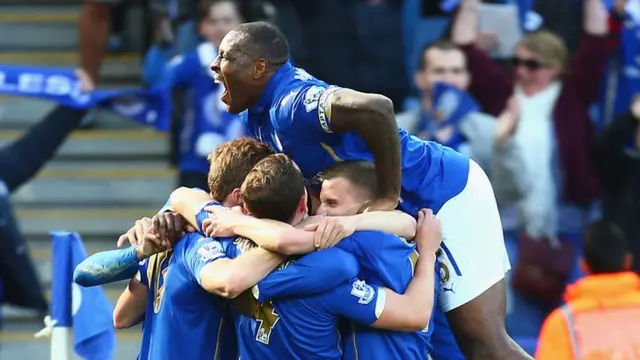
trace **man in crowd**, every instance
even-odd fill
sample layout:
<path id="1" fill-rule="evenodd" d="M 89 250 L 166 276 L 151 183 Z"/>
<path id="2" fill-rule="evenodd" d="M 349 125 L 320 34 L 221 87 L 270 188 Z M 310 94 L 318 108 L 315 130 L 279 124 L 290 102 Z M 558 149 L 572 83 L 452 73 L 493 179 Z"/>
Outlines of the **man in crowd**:
<path id="1" fill-rule="evenodd" d="M 638 317 L 640 313 L 640 277 L 632 271 L 633 257 L 630 252 L 623 231 L 615 224 L 604 219 L 588 226 L 584 233 L 582 267 L 589 274 L 574 284 L 569 286 L 565 294 L 567 304 L 553 311 L 545 320 L 539 338 L 536 359 L 545 360 L 565 360 L 599 358 L 633 358 L 637 356 L 640 342 L 640 333 L 638 329 Z"/>

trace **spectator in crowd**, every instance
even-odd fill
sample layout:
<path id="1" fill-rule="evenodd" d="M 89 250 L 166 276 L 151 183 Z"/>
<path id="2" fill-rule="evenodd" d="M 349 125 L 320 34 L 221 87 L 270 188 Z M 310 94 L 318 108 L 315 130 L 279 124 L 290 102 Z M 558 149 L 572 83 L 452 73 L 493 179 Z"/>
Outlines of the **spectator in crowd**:
<path id="1" fill-rule="evenodd" d="M 640 201 L 640 129 L 639 125 L 640 119 L 640 97 L 636 97 L 631 105 L 630 111 L 610 124 L 600 136 L 597 143 L 595 154 L 596 167 L 604 189 L 604 217 L 614 222 L 622 228 L 629 242 L 630 249 L 635 258 L 640 258 Z M 635 263 L 635 270 L 640 272 L 640 263 Z"/>
<path id="2" fill-rule="evenodd" d="M 9 145 L 0 150 L 0 300 L 5 303 L 36 310 L 44 314 L 47 310 L 48 306 L 38 279 L 37 273 L 31 262 L 27 246 L 21 235 L 14 216 L 10 200 L 10 196 L 14 191 L 27 182 L 56 154 L 57 150 L 70 134 L 74 130 L 78 128 L 87 111 L 75 109 L 63 106 L 58 106 L 53 110 L 39 123 L 34 126 L 24 135 Z M 81 82 L 81 88 L 86 91 L 93 91 L 93 85 L 86 73 L 79 71 L 78 75 Z"/>
<path id="3" fill-rule="evenodd" d="M 222 39 L 227 32 L 244 21 L 238 2 L 233 0 L 204 0 L 199 5 L 199 24 L 200 34 L 206 41 L 199 45 L 195 50 L 188 52 L 183 56 L 178 56 L 169 62 L 173 49 L 156 46 L 150 49 L 146 57 L 144 79 L 149 86 L 172 88 L 182 88 L 186 90 L 185 106 L 179 127 L 180 131 L 179 144 L 179 186 L 194 187 L 204 189 L 208 188 L 207 181 L 208 165 L 207 156 L 217 145 L 242 135 L 242 125 L 238 116 L 229 114 L 220 99 L 221 91 L 225 90 L 221 85 L 214 83 L 213 72 L 208 68 L 217 56 L 217 49 Z"/>
<path id="4" fill-rule="evenodd" d="M 414 83 L 421 93 L 420 106 L 397 115 L 398 126 L 425 140 L 432 140 L 451 147 L 468 155 L 487 171 L 489 170 L 496 118 L 480 112 L 472 112 L 458 123 L 440 127 L 433 133 L 428 133 L 425 129 L 427 124 L 438 124 L 446 119 L 432 116 L 433 112 L 433 90 L 436 83 L 443 83 L 463 91 L 468 89 L 470 78 L 465 55 L 459 47 L 448 41 L 439 41 L 425 46 L 419 57 L 419 67 L 414 76 Z"/>
<path id="5" fill-rule="evenodd" d="M 589 275 L 568 287 L 565 295 L 567 304 L 553 311 L 545 321 L 541 331 L 535 359 L 540 360 L 607 359 L 635 359 L 638 355 L 640 343 L 640 333 L 638 319 L 640 312 L 640 277 L 630 270 L 634 259 L 628 249 L 623 231 L 613 223 L 608 221 L 598 221 L 587 227 L 584 234 L 582 266 Z"/>
<path id="6" fill-rule="evenodd" d="M 527 34 L 515 47 L 514 78 L 509 77 L 483 52 L 476 48 L 479 0 L 463 0 L 452 28 L 452 40 L 461 47 L 466 54 L 472 78 L 470 92 L 479 102 L 483 110 L 490 114 L 497 115 L 504 111 L 513 115 L 504 117 L 510 130 L 501 135 L 501 142 L 512 140 L 520 153 L 519 170 L 511 172 L 519 175 L 519 196 L 509 203 L 500 200 L 505 230 L 521 230 L 517 236 L 507 236 L 507 246 L 512 249 L 523 248 L 519 260 L 512 259 L 515 268 L 513 280 L 518 290 L 537 300 L 547 300 L 550 304 L 530 303 L 516 292 L 511 299 L 514 310 L 522 314 L 527 312 L 522 306 L 531 308 L 530 318 L 520 320 L 516 326 L 526 335 L 536 334 L 542 319 L 560 297 L 565 281 L 574 279 L 580 275 L 575 248 L 579 245 L 581 232 L 592 214 L 599 191 L 597 178 L 590 159 L 590 150 L 594 143 L 592 123 L 589 117 L 589 107 L 596 99 L 610 50 L 608 26 L 609 16 L 601 0 L 584 0 L 583 35 L 580 46 L 569 66 L 567 66 L 567 50 L 561 39 L 554 34 L 544 30 Z M 524 270 L 530 265 L 541 271 L 559 273 L 559 277 L 535 277 L 535 271 Z M 542 293 L 542 288 L 552 282 L 556 283 L 551 293 Z M 534 256 L 543 252 L 546 256 Z"/>
<path id="7" fill-rule="evenodd" d="M 111 13 L 115 5 L 127 0 L 83 0 L 83 5 L 79 17 L 79 29 L 80 67 L 87 72 L 93 82 L 97 84 L 99 71 L 107 51 L 111 32 Z M 183 23 L 188 17 L 193 5 L 193 0 L 149 0 L 150 6 L 165 9 L 172 21 L 176 28 Z M 185 42 L 189 43 L 189 36 L 186 36 Z"/>

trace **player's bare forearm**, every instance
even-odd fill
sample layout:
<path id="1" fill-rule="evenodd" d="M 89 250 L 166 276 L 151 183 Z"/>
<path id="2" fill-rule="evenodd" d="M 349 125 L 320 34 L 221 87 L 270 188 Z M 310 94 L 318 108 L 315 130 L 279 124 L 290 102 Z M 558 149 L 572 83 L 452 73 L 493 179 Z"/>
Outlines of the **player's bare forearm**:
<path id="1" fill-rule="evenodd" d="M 201 276 L 201 282 L 204 289 L 210 292 L 226 298 L 234 298 L 253 286 L 262 280 L 282 262 L 285 258 L 280 255 L 261 248 L 254 248 L 242 254 L 234 259 L 219 259 L 207 265 L 202 269 Z"/>
<path id="2" fill-rule="evenodd" d="M 113 321 L 115 329 L 122 329 L 131 327 L 139 323 L 143 319 L 146 309 L 146 304 L 148 289 L 139 280 L 132 278 L 127 287 L 120 296 L 114 309 L 113 316 Z"/>
<path id="3" fill-rule="evenodd" d="M 350 89 L 339 89 L 332 95 L 330 111 L 331 127 L 335 132 L 344 132 L 355 131 L 361 136 L 374 157 L 379 189 L 379 198 L 397 199 L 400 193 L 401 183 L 401 161 L 400 140 L 394 113 L 393 104 L 391 100 L 381 95 L 361 93 Z"/>
<path id="4" fill-rule="evenodd" d="M 213 200 L 208 192 L 198 189 L 192 189 L 184 187 L 179 187 L 171 193 L 170 198 L 171 208 L 177 213 L 184 217 L 188 223 L 198 229 L 196 215 L 202 208 L 205 204 Z"/>
<path id="5" fill-rule="evenodd" d="M 469 302 L 447 313 L 448 321 L 453 331 L 459 346 L 467 358 L 473 360 L 487 359 L 492 360 L 532 360 L 508 335 L 505 329 L 505 316 L 506 306 L 505 283 L 504 278 L 483 293 Z"/>
<path id="6" fill-rule="evenodd" d="M 79 17 L 80 55 L 81 68 L 87 72 L 93 81 L 97 83 L 99 70 L 103 59 L 106 53 L 110 31 L 110 5 L 89 0 L 85 0 Z"/>
<path id="7" fill-rule="evenodd" d="M 419 331 L 425 329 L 429 324 L 434 303 L 435 273 L 435 266 L 436 258 L 435 254 L 426 254 L 418 259 L 413 278 L 403 295 L 397 294 L 387 289 L 387 301 L 380 317 L 373 325 L 375 327 L 398 331 Z"/>
<path id="8" fill-rule="evenodd" d="M 313 243 L 314 233 L 295 228 L 288 224 L 281 222 L 268 219 L 259 219 L 249 216 L 245 216 L 242 222 L 235 223 L 232 230 L 234 234 L 250 239 L 263 249 L 287 255 L 300 254 L 305 254 L 315 250 Z"/>
<path id="9" fill-rule="evenodd" d="M 136 253 L 137 247 L 131 247 L 124 249 L 120 249 L 100 252 L 92 255 L 77 265 L 74 271 L 74 281 L 81 286 L 86 287 L 101 285 L 108 283 L 129 279 L 137 272 L 139 267 L 138 263 L 140 259 Z"/>
<path id="10" fill-rule="evenodd" d="M 400 211 L 394 211 L 390 212 L 386 211 L 374 211 L 355 215 L 355 230 L 376 230 L 397 235 L 406 239 L 410 240 L 414 238 L 416 233 L 416 221 L 412 216 Z"/>

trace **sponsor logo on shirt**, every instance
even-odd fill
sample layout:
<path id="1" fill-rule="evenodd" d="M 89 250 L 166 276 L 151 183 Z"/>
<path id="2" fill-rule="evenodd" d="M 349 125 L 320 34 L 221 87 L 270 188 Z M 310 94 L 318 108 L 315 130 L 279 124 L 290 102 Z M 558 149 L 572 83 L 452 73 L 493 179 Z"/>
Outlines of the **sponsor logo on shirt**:
<path id="1" fill-rule="evenodd" d="M 362 280 L 358 280 L 353 283 L 351 291 L 351 294 L 359 299 L 358 302 L 360 304 L 364 304 L 364 305 L 368 304 L 373 300 L 375 293 L 373 288 Z"/>
<path id="2" fill-rule="evenodd" d="M 222 246 L 219 242 L 215 241 L 204 244 L 196 251 L 202 261 L 208 261 L 216 259 L 224 254 Z M 199 241 L 201 240 L 203 239 L 199 239 Z"/>

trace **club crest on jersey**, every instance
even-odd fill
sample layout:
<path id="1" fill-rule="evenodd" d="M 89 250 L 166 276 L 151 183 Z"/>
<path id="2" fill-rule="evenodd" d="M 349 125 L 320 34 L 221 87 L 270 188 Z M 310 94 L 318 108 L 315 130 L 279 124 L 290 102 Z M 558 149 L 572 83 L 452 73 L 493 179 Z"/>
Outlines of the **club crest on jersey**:
<path id="1" fill-rule="evenodd" d="M 442 285 L 446 284 L 450 279 L 450 271 L 446 265 L 446 264 L 443 263 L 441 262 L 439 263 L 440 281 Z"/>
<path id="2" fill-rule="evenodd" d="M 358 298 L 358 303 L 366 305 L 370 303 L 373 299 L 375 294 L 373 288 L 362 280 L 358 280 L 352 284 L 351 295 L 352 295 Z"/>

